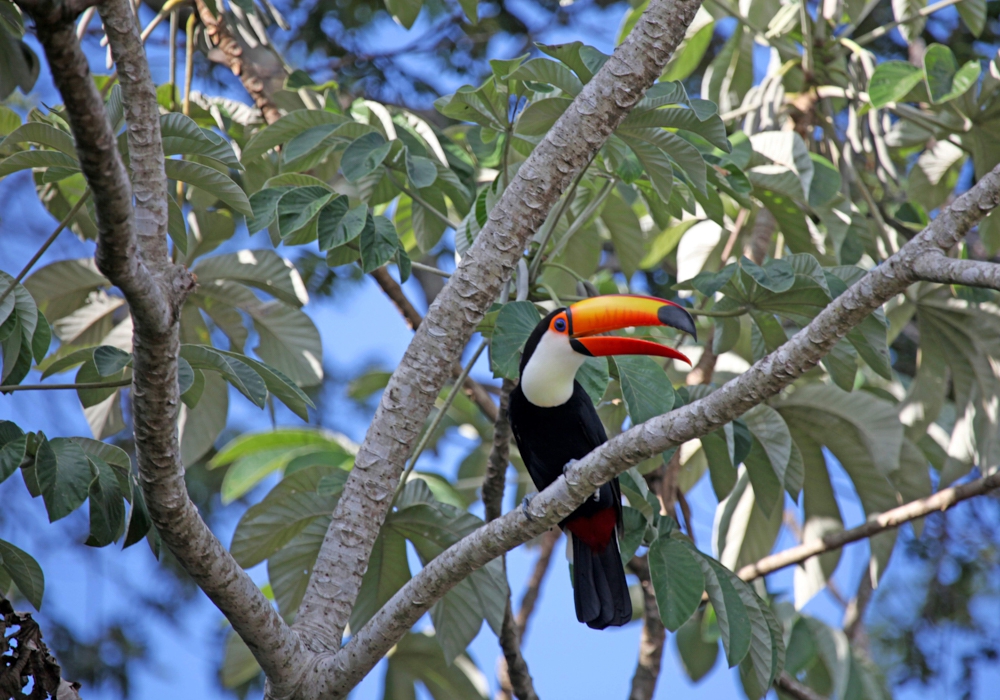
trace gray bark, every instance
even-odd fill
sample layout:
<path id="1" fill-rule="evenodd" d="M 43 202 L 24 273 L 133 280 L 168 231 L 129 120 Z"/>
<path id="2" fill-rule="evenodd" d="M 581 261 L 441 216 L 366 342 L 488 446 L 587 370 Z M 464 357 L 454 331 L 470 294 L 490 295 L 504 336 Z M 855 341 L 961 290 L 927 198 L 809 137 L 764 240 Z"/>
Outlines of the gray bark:
<path id="1" fill-rule="evenodd" d="M 296 625 L 315 651 L 339 650 L 343 631 L 353 607 L 375 538 L 386 514 L 404 464 L 437 395 L 475 327 L 510 275 L 530 236 L 537 230 L 570 181 L 588 162 L 660 74 L 701 4 L 699 0 L 654 0 L 626 40 L 571 104 L 522 167 L 490 214 L 490 219 L 442 292 L 437 297 L 386 388 L 336 510 L 297 615 Z M 337 684 L 342 691 L 352 686 Z"/>
<path id="2" fill-rule="evenodd" d="M 938 257 L 938 251 L 949 249 L 1000 201 L 1000 165 L 949 206 L 915 238 L 847 290 L 785 344 L 712 394 L 670 413 L 651 419 L 617 436 L 574 464 L 563 476 L 533 499 L 527 509 L 517 509 L 477 530 L 441 554 L 411 579 L 331 661 L 322 660 L 335 680 L 324 689 L 337 698 L 356 684 L 431 605 L 471 572 L 505 552 L 535 536 L 568 515 L 603 483 L 643 460 L 676 445 L 703 436 L 777 393 L 816 364 L 832 347 L 871 312 L 915 282 L 914 263 L 925 256 Z M 864 525 L 858 538 L 871 536 L 866 528 L 877 527 L 880 519 Z M 948 499 L 946 491 L 929 498 Z"/>
<path id="3" fill-rule="evenodd" d="M 34 20 L 74 136 L 81 167 L 93 195 L 99 231 L 96 263 L 103 274 L 125 294 L 134 322 L 133 418 L 139 478 L 150 515 L 165 544 L 195 581 L 227 617 L 271 679 L 285 679 L 290 661 L 300 649 L 298 640 L 267 599 L 204 523 L 187 494 L 177 435 L 179 400 L 177 373 L 180 307 L 196 282 L 185 268 L 170 263 L 166 241 L 166 182 L 156 100 L 133 8 L 127 0 L 110 0 L 100 5 L 124 98 L 131 166 L 136 176 L 134 189 L 117 149 L 116 140 L 77 37 L 68 5 L 25 1 L 19 4 Z"/>

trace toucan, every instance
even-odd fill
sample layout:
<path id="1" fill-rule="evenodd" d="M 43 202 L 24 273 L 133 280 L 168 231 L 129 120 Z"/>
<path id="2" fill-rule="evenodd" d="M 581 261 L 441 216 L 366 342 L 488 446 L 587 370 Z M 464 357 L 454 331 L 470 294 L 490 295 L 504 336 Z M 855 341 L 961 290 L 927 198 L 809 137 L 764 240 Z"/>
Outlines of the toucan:
<path id="1" fill-rule="evenodd" d="M 609 295 L 590 298 L 553 311 L 541 320 L 527 339 L 520 362 L 520 381 L 510 394 L 508 416 L 519 452 L 537 489 L 541 491 L 557 479 L 568 466 L 608 440 L 607 435 L 591 399 L 575 376 L 588 357 L 618 355 L 651 355 L 691 362 L 686 356 L 672 348 L 644 339 L 601 334 L 630 327 L 670 326 L 697 337 L 693 317 L 680 305 L 658 298 L 633 295 Z M 618 543 L 623 526 L 620 484 L 617 478 L 604 485 L 559 525 L 568 533 L 573 566 L 574 601 L 578 620 L 595 629 L 624 625 L 632 619 L 632 608 Z"/>

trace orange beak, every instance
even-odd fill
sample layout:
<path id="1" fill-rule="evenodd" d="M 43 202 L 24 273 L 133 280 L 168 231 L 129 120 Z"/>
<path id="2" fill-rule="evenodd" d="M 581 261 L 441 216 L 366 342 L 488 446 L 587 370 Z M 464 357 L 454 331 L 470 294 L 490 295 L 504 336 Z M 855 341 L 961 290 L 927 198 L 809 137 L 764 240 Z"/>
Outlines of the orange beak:
<path id="1" fill-rule="evenodd" d="M 632 355 L 651 355 L 680 360 L 692 365 L 688 357 L 672 348 L 647 340 L 616 336 L 596 336 L 600 334 L 631 327 L 652 326 L 669 326 L 690 334 L 696 339 L 696 329 L 694 319 L 682 306 L 659 298 L 634 295 L 607 295 L 583 300 L 569 307 L 571 343 L 576 350 L 589 356 Z"/>

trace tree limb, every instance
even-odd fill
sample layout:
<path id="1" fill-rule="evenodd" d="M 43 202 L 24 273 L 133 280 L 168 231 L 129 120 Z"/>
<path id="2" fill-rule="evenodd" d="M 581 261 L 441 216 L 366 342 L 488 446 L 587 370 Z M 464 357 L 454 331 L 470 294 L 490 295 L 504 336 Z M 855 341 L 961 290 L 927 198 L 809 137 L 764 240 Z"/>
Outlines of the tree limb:
<path id="1" fill-rule="evenodd" d="M 373 270 L 371 276 L 399 311 L 411 329 L 416 330 L 423 321 L 423 317 L 406 296 L 401 287 L 390 274 L 385 266 Z M 465 393 L 491 422 L 496 422 L 498 418 L 498 410 L 490 395 L 482 385 L 470 377 L 466 377 L 463 386 Z M 461 362 L 456 361 L 453 367 L 453 376 L 457 378 L 462 372 Z"/>
<path id="2" fill-rule="evenodd" d="M 538 535 L 553 524 L 566 517 L 601 485 L 645 458 L 704 435 L 777 393 L 818 362 L 835 344 L 870 313 L 914 282 L 913 261 L 931 252 L 950 248 L 1000 202 L 1000 165 L 949 206 L 919 234 L 839 296 L 794 337 L 739 376 L 706 397 L 634 427 L 608 441 L 579 461 L 522 509 L 516 509 L 467 536 L 423 567 L 353 638 L 333 659 L 322 659 L 324 691 L 339 698 L 358 682 L 431 605 L 461 580 L 497 556 Z M 1000 475 L 993 475 L 977 485 L 965 485 L 940 492 L 928 499 L 927 512 L 951 504 L 957 495 L 968 498 L 1000 485 Z M 867 528 L 858 538 L 878 532 L 878 520 L 861 527 Z M 892 515 L 919 506 L 920 502 L 889 511 Z M 882 514 L 882 520 L 895 516 Z"/>
<path id="3" fill-rule="evenodd" d="M 216 16 L 204 0 L 195 0 L 198 16 L 212 45 L 220 51 L 217 61 L 225 64 L 240 80 L 268 124 L 278 120 L 282 114 L 271 98 L 266 85 L 275 76 L 265 75 L 253 61 L 245 61 L 243 56 L 244 50 L 240 43 L 230 30 L 223 15 Z M 281 66 L 281 79 L 284 80 L 284 70 Z"/>
<path id="4" fill-rule="evenodd" d="M 315 650 L 337 650 L 358 592 L 367 561 L 411 446 L 463 347 L 513 269 L 529 237 L 537 230 L 570 181 L 588 162 L 661 73 L 699 7 L 701 0 L 653 0 L 631 33 L 567 109 L 528 158 L 491 212 L 489 220 L 429 311 L 388 384 L 339 501 L 297 615 L 296 625 Z M 335 692 L 346 692 L 360 676 L 344 675 Z M 367 667 L 367 660 L 354 667 Z"/>
<path id="5" fill-rule="evenodd" d="M 990 492 L 1000 487 L 1000 473 L 996 473 L 968 483 L 944 489 L 926 498 L 917 500 L 880 514 L 858 527 L 830 533 L 819 539 L 813 540 L 766 557 L 753 564 L 742 567 L 737 573 L 742 580 L 750 581 L 791 565 L 801 563 L 812 557 L 873 536 L 886 530 L 893 529 L 907 522 L 930 514 L 936 511 L 944 511 L 964 500 Z"/>
<path id="6" fill-rule="evenodd" d="M 505 489 L 510 447 L 511 428 L 507 415 L 510 394 L 514 387 L 514 381 L 505 378 L 501 387 L 500 406 L 494 426 L 493 442 L 482 487 L 482 495 L 487 523 L 502 515 L 502 501 Z M 520 632 L 513 613 L 508 582 L 508 593 L 499 642 L 505 659 L 497 674 L 506 678 L 512 692 L 520 700 L 537 700 L 529 670 L 521 651 Z M 503 567 L 506 573 L 506 560 Z"/>
<path id="7" fill-rule="evenodd" d="M 949 258 L 942 252 L 938 254 L 929 254 L 915 261 L 914 272 L 917 279 L 945 284 L 951 284 L 1000 290 L 1000 264 L 980 261 Z"/>
<path id="8" fill-rule="evenodd" d="M 161 222 L 159 212 L 166 212 L 166 184 L 155 94 L 130 0 L 108 0 L 100 6 L 122 84 L 130 150 L 138 181 L 135 186 L 136 212 L 132 206 L 133 188 L 118 151 L 116 140 L 73 26 L 73 17 L 50 11 L 33 12 L 39 5 L 28 0 L 23 6 L 33 18 L 73 133 L 82 170 L 94 198 L 98 227 L 97 265 L 101 272 L 124 293 L 134 322 L 133 419 L 139 477 L 150 516 L 164 542 L 193 579 L 232 623 L 272 682 L 287 680 L 293 658 L 301 649 L 298 639 L 258 588 L 204 523 L 187 493 L 177 434 L 179 395 L 177 378 L 180 308 L 194 285 L 194 278 L 186 269 L 172 264 L 167 256 L 165 217 Z"/>
<path id="9" fill-rule="evenodd" d="M 827 700 L 825 697 L 819 694 L 811 688 L 801 683 L 784 671 L 774 680 L 774 686 L 797 700 Z"/>
<path id="10" fill-rule="evenodd" d="M 634 557 L 629 565 L 639 578 L 643 597 L 643 628 L 641 634 L 637 666 L 632 679 L 629 700 L 649 700 L 653 697 L 661 668 L 663 651 L 666 637 L 666 630 L 661 620 L 654 590 L 651 583 L 647 557 Z"/>

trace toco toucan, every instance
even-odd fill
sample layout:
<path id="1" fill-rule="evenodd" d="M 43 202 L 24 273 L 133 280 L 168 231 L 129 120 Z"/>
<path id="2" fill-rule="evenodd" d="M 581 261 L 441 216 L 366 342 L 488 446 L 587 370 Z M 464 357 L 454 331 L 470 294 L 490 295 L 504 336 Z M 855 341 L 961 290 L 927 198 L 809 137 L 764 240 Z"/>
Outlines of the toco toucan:
<path id="1" fill-rule="evenodd" d="M 508 415 L 519 451 L 536 488 L 540 491 L 556 480 L 568 465 L 607 441 L 607 435 L 591 399 L 575 377 L 587 357 L 617 355 L 653 355 L 691 362 L 681 352 L 648 340 L 599 334 L 629 327 L 667 325 L 696 336 L 695 322 L 689 313 L 677 304 L 657 298 L 629 295 L 610 295 L 587 299 L 552 312 L 540 321 L 526 342 L 520 365 L 520 381 L 510 395 Z M 631 620 L 632 608 L 617 541 L 623 524 L 620 486 L 617 478 L 604 485 L 560 524 L 571 539 L 575 606 L 578 620 L 595 629 L 624 625 Z"/>

